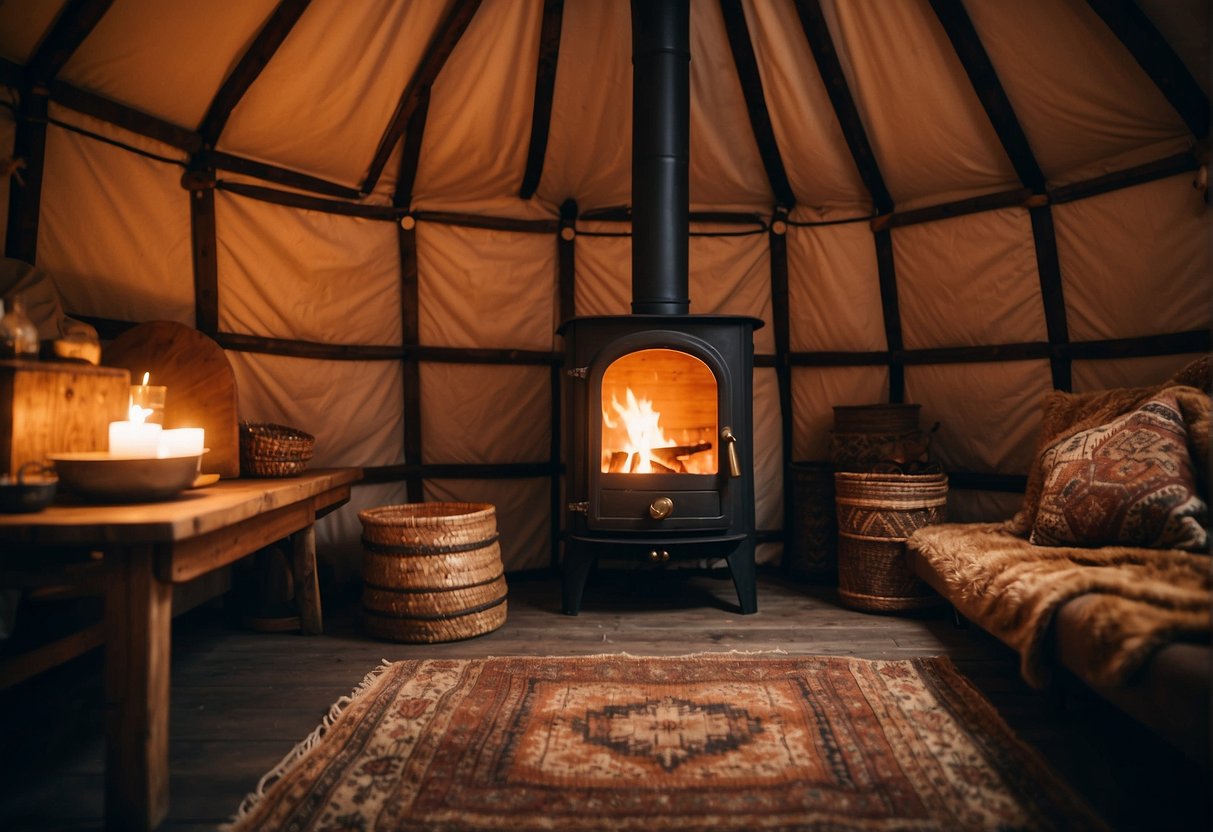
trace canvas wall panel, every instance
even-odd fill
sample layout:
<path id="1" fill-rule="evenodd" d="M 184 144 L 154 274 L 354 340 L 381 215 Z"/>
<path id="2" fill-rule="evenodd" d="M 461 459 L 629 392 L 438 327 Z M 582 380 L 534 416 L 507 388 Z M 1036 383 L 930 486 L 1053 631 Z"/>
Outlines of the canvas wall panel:
<path id="1" fill-rule="evenodd" d="M 1072 389 L 1079 393 L 1125 387 L 1151 387 L 1162 383 L 1203 354 L 1156 356 L 1109 360 L 1075 360 L 1072 365 Z"/>
<path id="2" fill-rule="evenodd" d="M 170 320 L 194 325 L 194 289 L 188 195 L 180 186 L 180 167 L 138 155 L 50 124 L 47 131 L 46 157 L 41 202 L 37 265 L 56 279 L 67 313 L 133 321 Z"/>
<path id="3" fill-rule="evenodd" d="M 907 349 L 1048 341 L 1031 222 L 1026 209 L 1014 208 L 895 228 L 891 233 L 904 345 Z"/>
<path id="4" fill-rule="evenodd" d="M 425 499 L 431 501 L 478 502 L 489 503 L 495 506 L 503 564 L 507 572 L 534 569 L 548 569 L 551 563 L 550 520 L 550 480 L 546 478 L 499 480 L 446 480 L 426 479 L 425 484 Z"/>
<path id="5" fill-rule="evenodd" d="M 311 4 L 235 109 L 219 143 L 219 149 L 352 186 L 360 186 L 405 87 L 421 59 L 433 31 L 444 11 L 444 3 L 398 3 L 387 0 L 364 0 L 355 3 L 323 0 Z M 394 181 L 397 167 L 384 172 Z M 334 44 L 345 44 L 348 48 L 332 48 Z"/>
<path id="6" fill-rule="evenodd" d="M 829 459 L 829 438 L 834 426 L 833 406 L 883 403 L 888 401 L 888 368 L 883 366 L 868 367 L 792 367 L 793 443 L 793 461 L 816 461 Z"/>
<path id="7" fill-rule="evenodd" d="M 692 236 L 689 245 L 689 279 L 690 311 L 695 314 L 718 314 L 751 316 L 764 321 L 764 326 L 754 332 L 754 349 L 757 354 L 773 354 L 775 350 L 771 300 L 769 251 L 766 233 L 741 236 Z"/>
<path id="8" fill-rule="evenodd" d="M 236 377 L 241 420 L 278 423 L 298 428 L 315 435 L 315 453 L 310 465 L 317 467 L 388 465 L 403 462 L 402 365 L 393 361 L 330 361 L 227 351 L 227 356 Z"/>
<path id="9" fill-rule="evenodd" d="M 567 0 L 564 4 L 560 49 L 554 87 L 547 151 L 536 195 L 551 205 L 558 205 L 575 196 L 581 213 L 631 203 L 631 16 L 627 3 L 605 3 L 598 0 Z"/>
<path id="10" fill-rule="evenodd" d="M 910 366 L 906 368 L 906 401 L 921 404 L 920 423 L 925 430 L 939 423 L 931 444 L 931 457 L 945 468 L 981 472 L 1027 473 L 1039 428 L 1041 399 L 1053 388 L 1047 361 L 1018 361 L 1002 363 L 983 363 Z"/>
<path id="11" fill-rule="evenodd" d="M 473 365 L 435 363 L 422 363 L 421 368 L 421 400 L 423 461 L 427 463 L 492 463 L 543 462 L 550 458 L 551 402 L 550 369 L 545 366 Z"/>
<path id="12" fill-rule="evenodd" d="M 690 35 L 690 136 L 689 189 L 691 210 L 769 210 L 773 198 L 749 120 L 746 116 L 746 104 L 728 42 L 723 17 L 717 3 L 692 3 L 691 8 Z"/>
<path id="13" fill-rule="evenodd" d="M 557 276 L 555 235 L 485 230 L 421 222 L 417 227 L 421 342 L 428 346 L 552 350 L 556 325 Z"/>
<path id="14" fill-rule="evenodd" d="M 41 3 L 0 3 L 0 56 L 19 65 L 26 64 L 65 4 L 67 0 L 49 0 Z"/>
<path id="15" fill-rule="evenodd" d="M 744 9 L 772 127 L 785 171 L 799 203 L 815 214 L 814 219 L 825 219 L 833 212 L 869 213 L 871 201 L 848 148 L 811 52 L 793 4 L 746 0 Z"/>
<path id="16" fill-rule="evenodd" d="M 397 224 L 279 206 L 223 192 L 216 192 L 217 257 L 219 281 L 219 326 L 225 331 L 278 338 L 332 344 L 397 345 L 401 344 L 400 263 Z"/>
<path id="17" fill-rule="evenodd" d="M 909 209 L 1021 186 L 947 36 L 925 0 L 904 0 L 892 3 L 881 0 L 827 0 L 821 4 L 843 68 L 888 191 L 899 209 Z"/>
<path id="18" fill-rule="evenodd" d="M 525 167 L 530 135 L 542 3 L 516 3 L 510 0 L 487 0 L 479 8 L 433 86 L 414 193 L 414 205 L 445 210 L 474 209 L 480 201 L 508 197 L 518 209 L 539 208 L 516 198 Z"/>
<path id="19" fill-rule="evenodd" d="M 791 351 L 881 351 L 887 349 L 881 303 L 875 242 L 867 222 L 858 222 L 826 226 L 789 227 L 787 235 L 790 341 Z"/>
<path id="20" fill-rule="evenodd" d="M 579 223 L 575 252 L 575 300 L 576 314 L 581 316 L 630 314 L 632 297 L 631 274 L 631 249 L 630 226 L 625 223 Z"/>
<path id="21" fill-rule="evenodd" d="M 1075 341 L 1180 332 L 1210 327 L 1211 279 L 1208 212 L 1199 192 L 1191 186 L 1191 173 L 1056 206 L 1053 211 L 1070 338 Z"/>
<path id="22" fill-rule="evenodd" d="M 967 3 L 967 9 L 1037 160 L 1052 185 L 1081 181 L 1188 150 L 1189 136 L 1183 121 L 1099 16 L 1084 3 L 1059 3 L 1054 0 L 1024 0 L 1012 3 Z"/>
<path id="23" fill-rule="evenodd" d="M 59 72 L 60 79 L 188 129 L 196 129 L 224 79 L 275 7 L 275 0 L 226 0 L 220 3 L 167 3 L 156 0 L 122 0 L 112 5 Z"/>

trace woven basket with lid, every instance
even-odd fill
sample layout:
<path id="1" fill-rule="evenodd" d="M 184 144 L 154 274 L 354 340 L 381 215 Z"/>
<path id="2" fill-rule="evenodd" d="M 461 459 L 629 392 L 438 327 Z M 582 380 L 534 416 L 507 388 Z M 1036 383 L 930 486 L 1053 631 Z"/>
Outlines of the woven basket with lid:
<path id="1" fill-rule="evenodd" d="M 305 470 L 314 453 L 315 439 L 312 435 L 296 428 L 268 422 L 259 423 L 241 422 L 239 428 L 240 465 L 242 474 L 254 477 L 283 477 L 297 475 Z"/>
<path id="2" fill-rule="evenodd" d="M 494 505 L 478 503 L 432 502 L 383 506 L 358 513 L 363 527 L 363 628 L 373 636 L 401 642 L 428 643 L 458 640 L 488 633 L 504 624 L 507 611 L 507 589 L 499 547 Z"/>

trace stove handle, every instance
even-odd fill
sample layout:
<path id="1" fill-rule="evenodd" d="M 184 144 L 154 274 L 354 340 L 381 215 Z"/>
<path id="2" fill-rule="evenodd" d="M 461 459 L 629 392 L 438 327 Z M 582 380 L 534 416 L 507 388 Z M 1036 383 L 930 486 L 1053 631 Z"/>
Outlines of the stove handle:
<path id="1" fill-rule="evenodd" d="M 737 447 L 738 440 L 729 426 L 724 426 L 721 431 L 721 438 L 726 446 L 730 473 L 731 477 L 736 478 L 741 477 L 742 471 L 739 451 Z"/>

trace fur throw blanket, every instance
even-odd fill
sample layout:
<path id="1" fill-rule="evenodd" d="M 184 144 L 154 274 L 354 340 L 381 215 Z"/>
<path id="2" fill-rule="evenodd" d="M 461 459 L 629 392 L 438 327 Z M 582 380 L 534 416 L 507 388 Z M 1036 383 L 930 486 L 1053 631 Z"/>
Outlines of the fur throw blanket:
<path id="1" fill-rule="evenodd" d="M 1093 594 L 1094 601 L 1084 605 L 1084 624 L 1090 636 L 1089 665 L 1085 669 L 1088 682 L 1110 687 L 1126 683 L 1158 647 L 1175 640 L 1209 642 L 1211 622 L 1210 557 L 1177 550 L 1113 546 L 1094 548 L 1034 545 L 1012 533 L 1010 523 L 937 524 L 917 530 L 906 545 L 928 563 L 939 580 L 934 580 L 960 613 L 1020 653 L 1022 677 L 1035 688 L 1047 685 L 1052 658 L 1047 638 L 1060 606 L 1081 595 Z"/>

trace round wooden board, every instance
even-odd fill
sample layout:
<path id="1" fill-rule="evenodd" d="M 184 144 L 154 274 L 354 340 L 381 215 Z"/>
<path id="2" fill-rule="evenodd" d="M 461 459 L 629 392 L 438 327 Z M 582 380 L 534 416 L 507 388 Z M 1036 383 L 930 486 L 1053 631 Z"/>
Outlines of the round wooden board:
<path id="1" fill-rule="evenodd" d="M 137 325 L 123 333 L 104 349 L 103 365 L 128 369 L 132 384 L 140 384 L 145 372 L 150 372 L 150 384 L 167 386 L 164 428 L 199 427 L 205 429 L 205 442 L 209 452 L 202 458 L 202 471 L 228 478 L 239 477 L 239 453 L 236 379 L 223 349 L 205 334 L 177 322 L 157 321 Z"/>

